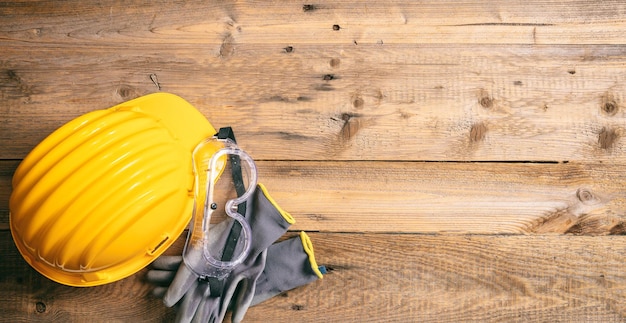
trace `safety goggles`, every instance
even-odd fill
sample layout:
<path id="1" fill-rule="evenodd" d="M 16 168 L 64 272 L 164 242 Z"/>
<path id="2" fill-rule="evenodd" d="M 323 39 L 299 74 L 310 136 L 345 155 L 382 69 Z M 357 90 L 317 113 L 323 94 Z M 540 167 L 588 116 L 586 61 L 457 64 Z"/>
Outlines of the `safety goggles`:
<path id="1" fill-rule="evenodd" d="M 194 206 L 190 229 L 183 254 L 184 263 L 196 274 L 201 278 L 208 278 L 212 277 L 221 278 L 225 276 L 246 258 L 250 250 L 251 229 L 245 215 L 246 203 L 252 195 L 257 183 L 257 171 L 253 160 L 246 152 L 239 148 L 233 140 L 212 137 L 197 145 L 193 153 L 193 162 L 195 179 Z"/>

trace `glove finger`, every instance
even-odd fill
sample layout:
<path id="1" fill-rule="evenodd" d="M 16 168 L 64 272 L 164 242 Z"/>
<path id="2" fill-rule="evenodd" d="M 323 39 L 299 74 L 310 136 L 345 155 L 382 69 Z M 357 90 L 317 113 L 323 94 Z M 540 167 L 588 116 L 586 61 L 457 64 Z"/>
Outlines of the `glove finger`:
<path id="1" fill-rule="evenodd" d="M 223 294 L 224 300 L 223 306 L 225 311 L 232 299 L 232 314 L 231 316 L 232 322 L 238 322 L 242 320 L 248 308 L 249 308 L 255 293 L 255 285 L 265 266 L 267 257 L 267 250 L 264 250 L 249 267 L 246 271 L 245 276 L 233 286 L 232 283 L 224 295 Z"/>
<path id="2" fill-rule="evenodd" d="M 197 311 L 200 304 L 205 296 L 206 289 L 208 289 L 208 284 L 195 280 L 189 291 L 185 294 L 179 307 L 175 321 L 179 323 L 190 323 Z"/>
<path id="3" fill-rule="evenodd" d="M 194 287 L 197 282 L 197 276 L 187 268 L 187 267 L 184 263 L 179 266 L 179 268 L 173 280 L 167 291 L 163 297 L 164 303 L 167 307 L 171 307 L 181 300 L 186 293 L 192 288 Z"/>
<path id="4" fill-rule="evenodd" d="M 182 256 L 161 256 L 152 262 L 151 267 L 158 270 L 162 270 L 175 271 L 180 265 L 182 261 Z"/>
<path id="5" fill-rule="evenodd" d="M 164 295 L 167 290 L 167 287 L 156 287 L 154 288 L 153 288 L 151 293 L 154 297 L 159 298 L 163 298 Z"/>
<path id="6" fill-rule="evenodd" d="M 253 281 L 246 280 L 245 284 L 242 284 L 240 293 L 234 306 L 232 311 L 231 318 L 232 323 L 238 323 L 242 321 L 251 303 L 255 293 L 255 285 Z"/>
<path id="7" fill-rule="evenodd" d="M 212 297 L 207 294 L 203 299 L 198 308 L 193 318 L 192 323 L 220 322 L 216 320 L 219 316 L 219 311 L 220 297 Z M 210 290 L 207 292 L 210 293 Z"/>
<path id="8" fill-rule="evenodd" d="M 158 270 L 150 270 L 145 274 L 145 279 L 150 283 L 154 285 L 161 286 L 169 286 L 172 282 L 176 274 L 176 271 Z"/>

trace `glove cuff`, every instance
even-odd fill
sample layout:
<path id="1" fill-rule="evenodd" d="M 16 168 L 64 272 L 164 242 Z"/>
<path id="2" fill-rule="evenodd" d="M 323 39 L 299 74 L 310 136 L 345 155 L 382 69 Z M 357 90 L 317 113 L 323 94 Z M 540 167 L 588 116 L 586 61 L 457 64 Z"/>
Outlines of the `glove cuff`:
<path id="1" fill-rule="evenodd" d="M 309 261 L 311 268 L 311 269 L 321 280 L 323 277 L 323 275 L 321 271 L 319 266 L 317 264 L 314 253 L 313 245 L 311 241 L 309 236 L 303 231 L 301 231 L 300 236 L 302 243 L 303 248 L 304 250 L 308 256 Z"/>

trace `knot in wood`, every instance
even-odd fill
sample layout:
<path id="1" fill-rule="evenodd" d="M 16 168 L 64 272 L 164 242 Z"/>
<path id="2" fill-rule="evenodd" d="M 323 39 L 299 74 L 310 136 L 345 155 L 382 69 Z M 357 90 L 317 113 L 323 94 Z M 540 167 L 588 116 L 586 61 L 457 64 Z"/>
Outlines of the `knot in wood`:
<path id="1" fill-rule="evenodd" d="M 470 142 L 478 142 L 484 140 L 487 132 L 487 127 L 484 122 L 480 122 L 473 125 L 472 126 L 470 130 Z"/>
<path id="2" fill-rule="evenodd" d="M 360 109 L 364 106 L 364 100 L 360 97 L 355 97 L 352 103 L 355 108 Z"/>
<path id="3" fill-rule="evenodd" d="M 127 101 L 138 96 L 138 91 L 133 87 L 129 85 L 121 84 L 116 90 L 117 95 L 123 100 Z"/>
<path id="4" fill-rule="evenodd" d="M 484 108 L 489 109 L 493 107 L 493 102 L 492 98 L 486 95 L 484 96 L 482 96 L 479 100 L 479 104 Z"/>
<path id="5" fill-rule="evenodd" d="M 597 200 L 593 193 L 589 190 L 585 188 L 579 188 L 576 193 L 578 200 L 582 203 L 586 205 L 595 204 L 597 203 Z"/>
<path id="6" fill-rule="evenodd" d="M 613 147 L 614 145 L 618 140 L 620 136 L 620 135 L 617 130 L 613 129 L 607 129 L 605 126 L 600 132 L 598 136 L 598 142 L 599 146 L 603 149 L 607 149 L 607 150 Z"/>
<path id="7" fill-rule="evenodd" d="M 40 301 L 35 304 L 36 306 L 36 311 L 39 313 L 44 313 L 46 310 L 46 304 Z"/>
<path id="8" fill-rule="evenodd" d="M 615 101 L 608 101 L 604 103 L 602 107 L 603 112 L 610 116 L 611 116 L 615 115 L 618 111 L 618 107 Z"/>

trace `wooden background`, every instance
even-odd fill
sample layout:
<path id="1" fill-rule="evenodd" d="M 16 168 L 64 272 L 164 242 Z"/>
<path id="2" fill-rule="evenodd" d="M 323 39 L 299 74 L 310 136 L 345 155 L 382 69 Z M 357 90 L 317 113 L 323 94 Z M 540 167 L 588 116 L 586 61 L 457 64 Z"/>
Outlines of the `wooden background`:
<path id="1" fill-rule="evenodd" d="M 277 297 L 248 311 L 247 322 L 438 322 L 461 321 L 494 322 L 625 322 L 626 312 L 626 4 L 622 1 L 314 1 L 102 1 L 17 1 L 0 3 L 0 318 L 3 322 L 169 322 L 176 314 L 151 295 L 142 273 L 112 284 L 90 288 L 72 288 L 53 283 L 32 270 L 18 254 L 7 227 L 11 176 L 22 158 L 43 138 L 67 121 L 89 111 L 106 108 L 141 95 L 159 91 L 175 93 L 192 103 L 217 127 L 233 125 L 242 146 L 257 160 L 261 179 L 279 203 L 297 218 L 293 229 L 309 231 L 320 262 L 331 270 L 321 281 Z M 169 252 L 180 251 L 180 243 Z"/>

